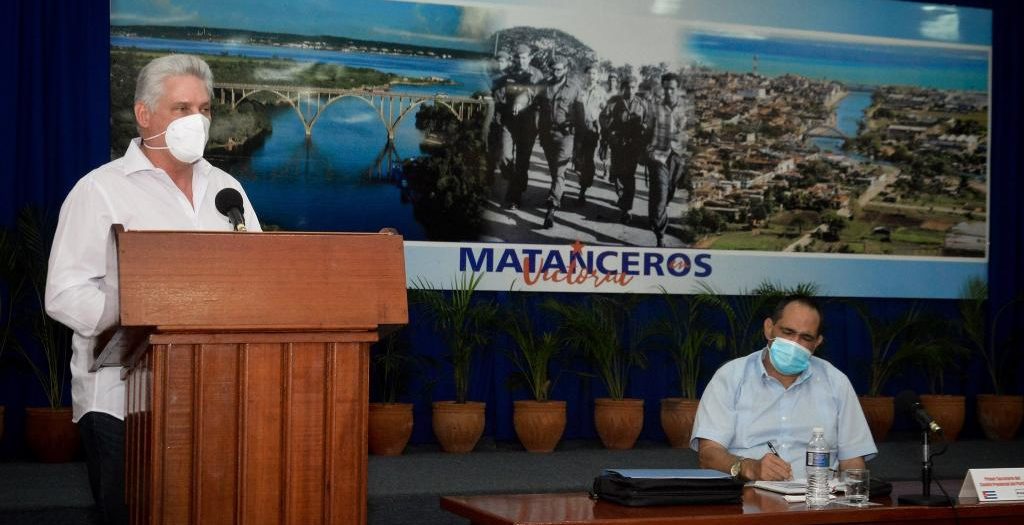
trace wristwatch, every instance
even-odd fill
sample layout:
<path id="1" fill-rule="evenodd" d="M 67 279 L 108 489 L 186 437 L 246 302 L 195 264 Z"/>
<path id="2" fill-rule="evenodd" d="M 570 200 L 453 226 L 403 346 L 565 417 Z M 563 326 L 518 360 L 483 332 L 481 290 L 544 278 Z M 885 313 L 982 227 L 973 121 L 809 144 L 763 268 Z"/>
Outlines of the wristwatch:
<path id="1" fill-rule="evenodd" d="M 740 457 L 731 465 L 730 470 L 730 475 L 735 479 L 739 480 L 741 476 L 742 463 L 745 458 Z"/>

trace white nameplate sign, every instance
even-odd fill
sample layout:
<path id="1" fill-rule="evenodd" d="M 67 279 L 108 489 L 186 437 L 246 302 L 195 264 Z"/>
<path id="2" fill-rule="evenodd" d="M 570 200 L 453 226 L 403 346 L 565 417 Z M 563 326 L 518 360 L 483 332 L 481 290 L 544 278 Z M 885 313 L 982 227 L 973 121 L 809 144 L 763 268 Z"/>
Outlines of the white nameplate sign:
<path id="1" fill-rule="evenodd" d="M 972 497 L 982 502 L 1024 501 L 1024 468 L 994 468 L 990 469 L 969 469 L 959 493 L 959 498 Z"/>

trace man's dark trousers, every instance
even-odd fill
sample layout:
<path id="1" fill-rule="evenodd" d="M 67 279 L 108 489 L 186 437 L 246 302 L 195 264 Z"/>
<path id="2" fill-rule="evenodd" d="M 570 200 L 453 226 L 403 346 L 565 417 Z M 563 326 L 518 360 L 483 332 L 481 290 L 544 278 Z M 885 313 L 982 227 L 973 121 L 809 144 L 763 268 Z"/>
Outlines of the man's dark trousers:
<path id="1" fill-rule="evenodd" d="M 129 516 L 125 498 L 125 425 L 123 421 L 108 414 L 97 412 L 89 412 L 80 418 L 78 424 L 85 452 L 91 490 L 103 523 L 110 525 L 123 525 L 129 522 Z"/>

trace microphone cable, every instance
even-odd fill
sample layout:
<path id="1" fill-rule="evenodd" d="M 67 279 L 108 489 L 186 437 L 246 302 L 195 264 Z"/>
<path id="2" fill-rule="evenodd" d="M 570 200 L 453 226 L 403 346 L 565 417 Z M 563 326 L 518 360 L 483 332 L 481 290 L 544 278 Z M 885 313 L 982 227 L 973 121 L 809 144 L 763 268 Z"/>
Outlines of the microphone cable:
<path id="1" fill-rule="evenodd" d="M 957 511 L 958 501 L 951 497 L 942 485 L 938 477 L 935 476 L 933 471 L 932 480 L 949 503 L 949 507 L 953 513 L 954 525 L 960 525 L 959 516 Z M 940 456 L 946 453 L 949 447 L 949 442 L 947 441 L 943 431 L 938 432 L 938 434 L 941 438 L 943 446 L 940 451 L 931 453 L 928 459 L 929 463 L 932 463 L 932 459 L 937 456 Z"/>

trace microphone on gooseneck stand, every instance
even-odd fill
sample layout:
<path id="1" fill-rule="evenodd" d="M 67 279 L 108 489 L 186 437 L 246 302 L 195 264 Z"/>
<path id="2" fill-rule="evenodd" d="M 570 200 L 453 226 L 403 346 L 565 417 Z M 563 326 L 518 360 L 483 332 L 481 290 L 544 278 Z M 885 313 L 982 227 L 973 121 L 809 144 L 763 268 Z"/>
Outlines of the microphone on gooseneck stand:
<path id="1" fill-rule="evenodd" d="M 897 394 L 895 401 L 895 408 L 898 413 L 907 413 L 916 421 L 921 429 L 922 437 L 922 493 L 918 495 L 903 495 L 898 497 L 898 502 L 903 505 L 928 506 L 946 506 L 951 505 L 950 497 L 943 495 L 931 495 L 930 490 L 932 478 L 932 457 L 945 452 L 945 448 L 937 454 L 931 454 L 929 444 L 929 437 L 932 432 L 943 435 L 942 429 L 925 410 L 918 397 L 914 392 L 907 390 Z"/>
<path id="2" fill-rule="evenodd" d="M 918 397 L 913 391 L 906 390 L 899 393 L 895 399 L 894 403 L 897 412 L 911 414 L 917 422 L 923 431 L 928 431 L 943 434 L 943 430 L 924 409 Z"/>
<path id="3" fill-rule="evenodd" d="M 247 231 L 245 224 L 243 199 L 239 191 L 233 188 L 224 188 L 215 196 L 215 206 L 219 212 L 228 217 L 234 231 Z"/>

